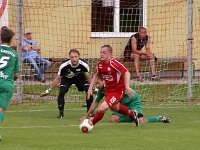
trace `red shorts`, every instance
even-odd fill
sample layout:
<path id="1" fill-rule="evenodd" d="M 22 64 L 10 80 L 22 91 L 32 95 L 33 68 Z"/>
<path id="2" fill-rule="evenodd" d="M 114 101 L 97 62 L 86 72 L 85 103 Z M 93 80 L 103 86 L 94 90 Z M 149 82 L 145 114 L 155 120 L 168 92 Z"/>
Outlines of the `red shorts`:
<path id="1" fill-rule="evenodd" d="M 105 94 L 106 99 L 105 100 L 109 107 L 109 108 L 115 105 L 121 101 L 124 95 L 125 91 L 123 90 L 119 90 L 118 92 L 108 93 Z"/>

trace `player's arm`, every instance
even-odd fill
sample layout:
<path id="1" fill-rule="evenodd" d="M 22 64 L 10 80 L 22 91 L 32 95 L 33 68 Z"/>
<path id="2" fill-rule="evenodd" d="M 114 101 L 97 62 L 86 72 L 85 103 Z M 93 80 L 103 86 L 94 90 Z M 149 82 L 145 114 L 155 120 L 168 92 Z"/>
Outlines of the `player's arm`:
<path id="1" fill-rule="evenodd" d="M 130 72 L 127 70 L 124 76 L 125 85 L 126 87 L 126 91 L 127 91 L 129 96 L 132 97 L 134 95 L 134 91 L 130 88 Z"/>
<path id="2" fill-rule="evenodd" d="M 132 52 L 139 55 L 146 55 L 147 53 L 146 52 L 138 51 L 137 48 L 137 42 L 135 37 L 132 37 L 131 42 Z"/>
<path id="3" fill-rule="evenodd" d="M 81 122 L 85 119 L 88 119 L 91 113 L 93 113 L 93 112 L 97 107 L 99 103 L 100 102 L 95 102 L 97 101 L 93 102 L 88 111 L 84 117 L 80 119 L 80 123 Z"/>
<path id="4" fill-rule="evenodd" d="M 92 94 L 93 96 L 93 88 L 98 78 L 98 76 L 96 72 L 93 76 L 92 80 L 91 80 L 89 88 L 87 94 L 87 98 L 89 99 Z"/>
<path id="5" fill-rule="evenodd" d="M 42 97 L 48 95 L 52 90 L 53 88 L 57 86 L 60 82 L 61 78 L 61 76 L 57 75 L 58 76 L 54 79 L 50 85 L 51 86 L 39 95 Z"/>

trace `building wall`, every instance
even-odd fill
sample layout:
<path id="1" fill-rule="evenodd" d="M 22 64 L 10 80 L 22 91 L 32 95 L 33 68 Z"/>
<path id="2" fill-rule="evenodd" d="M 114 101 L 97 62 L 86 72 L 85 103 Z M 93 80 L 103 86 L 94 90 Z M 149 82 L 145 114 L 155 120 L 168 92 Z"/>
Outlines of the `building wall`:
<path id="1" fill-rule="evenodd" d="M 109 44 L 113 47 L 115 57 L 123 57 L 123 50 L 129 38 L 120 37 L 122 38 L 91 38 L 91 0 L 64 0 L 60 1 L 44 0 L 41 4 L 41 0 L 31 0 L 23 2 L 23 20 L 22 22 L 23 28 L 28 27 L 33 31 L 33 37 L 36 38 L 41 45 L 41 55 L 44 57 L 68 57 L 68 53 L 71 48 L 76 48 L 80 50 L 82 58 L 95 58 L 99 57 L 99 50 L 102 45 Z M 187 10 L 188 5 L 187 0 L 146 0 L 147 4 L 147 14 L 146 18 L 148 33 L 151 38 L 151 46 L 153 53 L 155 53 L 157 57 L 187 57 L 187 19 L 188 21 Z M 200 69 L 200 56 L 199 52 L 200 42 L 199 34 L 200 30 L 199 13 L 200 2 L 198 0 L 194 0 L 194 23 L 193 36 L 194 34 L 193 56 L 195 59 L 196 69 Z M 12 15 L 11 24 L 16 24 L 15 15 Z"/>

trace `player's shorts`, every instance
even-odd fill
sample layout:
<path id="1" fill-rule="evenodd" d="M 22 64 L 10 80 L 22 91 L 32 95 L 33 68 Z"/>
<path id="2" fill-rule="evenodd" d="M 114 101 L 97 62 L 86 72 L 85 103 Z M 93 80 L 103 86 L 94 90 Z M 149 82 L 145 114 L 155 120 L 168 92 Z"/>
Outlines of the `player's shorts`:
<path id="1" fill-rule="evenodd" d="M 125 105 L 128 109 L 133 110 L 137 110 L 138 111 L 138 115 L 139 119 L 141 117 L 143 117 L 142 106 L 141 108 L 141 103 L 137 103 L 139 104 L 137 105 L 134 104 L 133 106 L 133 102 L 130 103 Z M 119 120 L 119 122 L 132 122 L 132 119 L 129 117 L 125 115 L 121 114 L 117 112 L 113 112 L 112 115 L 115 115 L 120 117 Z M 141 101 L 141 97 L 139 94 L 137 97 L 138 101 Z"/>
<path id="2" fill-rule="evenodd" d="M 105 95 L 106 99 L 105 100 L 109 107 L 109 108 L 117 104 L 118 102 L 119 104 L 119 101 L 123 98 L 125 91 L 121 90 L 117 91 L 119 92 L 108 93 Z"/>
<path id="3" fill-rule="evenodd" d="M 85 75 L 78 75 L 80 76 L 76 76 L 72 78 L 68 78 L 64 76 L 62 76 L 60 86 L 60 90 L 62 91 L 64 87 L 64 91 L 67 92 L 68 92 L 69 88 L 72 84 L 76 85 L 76 86 L 78 90 L 79 91 L 83 91 L 87 92 L 89 87 L 89 84 L 87 80 L 86 79 Z"/>
<path id="4" fill-rule="evenodd" d="M 8 86 L 6 88 L 1 86 L 0 87 L 0 108 L 4 108 L 2 109 L 6 110 L 8 106 L 10 101 L 13 94 L 13 88 L 12 88 Z"/>

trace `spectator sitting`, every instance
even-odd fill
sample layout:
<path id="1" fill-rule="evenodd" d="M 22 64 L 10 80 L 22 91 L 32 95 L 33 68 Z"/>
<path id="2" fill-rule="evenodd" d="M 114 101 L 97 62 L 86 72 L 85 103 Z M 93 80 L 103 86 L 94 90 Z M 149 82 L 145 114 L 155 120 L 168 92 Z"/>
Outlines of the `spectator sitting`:
<path id="1" fill-rule="evenodd" d="M 36 76 L 35 77 L 38 81 L 45 82 L 45 71 L 50 67 L 51 63 L 47 60 L 39 56 L 38 53 L 40 50 L 40 48 L 37 42 L 33 39 L 32 38 L 31 34 L 31 30 L 27 28 L 24 31 L 24 38 L 21 43 L 22 45 L 22 52 L 23 62 L 26 63 L 30 64 L 32 68 L 33 67 L 34 68 Z"/>
<path id="2" fill-rule="evenodd" d="M 149 37 L 147 34 L 147 29 L 143 27 L 140 27 L 139 30 L 139 32 L 131 36 L 125 49 L 124 53 L 125 61 L 129 59 L 133 59 L 134 60 L 134 64 L 137 76 L 137 78 L 141 81 L 143 81 L 142 76 L 139 72 L 139 61 L 142 60 L 150 60 L 151 74 L 152 75 L 151 78 L 153 80 L 158 80 L 159 78 L 156 74 L 155 62 L 157 59 L 151 51 L 150 48 L 150 42 Z M 143 52 L 142 49 L 145 45 L 146 52 Z"/>

